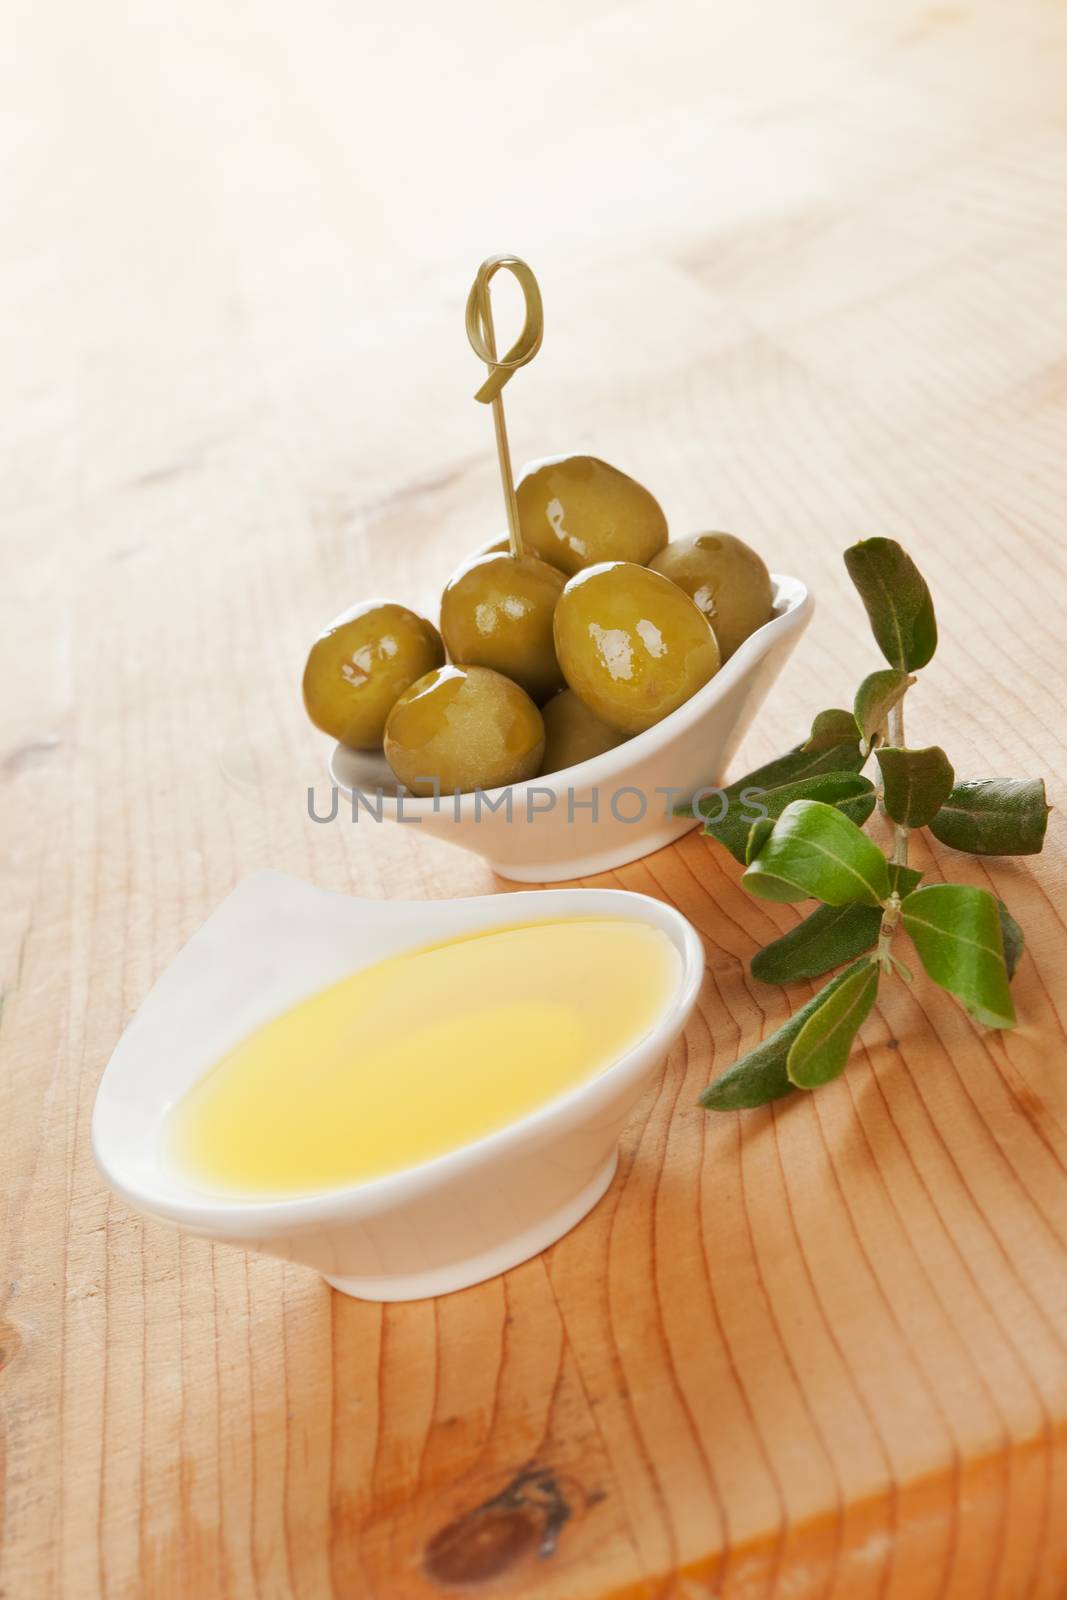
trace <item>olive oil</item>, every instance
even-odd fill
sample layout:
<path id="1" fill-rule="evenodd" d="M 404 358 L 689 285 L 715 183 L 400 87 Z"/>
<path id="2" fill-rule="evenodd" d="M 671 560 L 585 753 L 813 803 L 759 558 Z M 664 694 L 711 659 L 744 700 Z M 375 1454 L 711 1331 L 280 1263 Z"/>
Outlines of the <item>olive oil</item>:
<path id="1" fill-rule="evenodd" d="M 681 960 L 668 935 L 643 923 L 616 919 L 573 919 L 505 927 L 391 957 L 333 984 L 257 1029 L 226 1054 L 170 1111 L 163 1137 L 168 1160 L 203 1191 L 257 1197 L 317 1192 L 403 1170 L 474 1141 L 521 1118 L 605 1069 L 653 1027 L 681 978 Z"/>

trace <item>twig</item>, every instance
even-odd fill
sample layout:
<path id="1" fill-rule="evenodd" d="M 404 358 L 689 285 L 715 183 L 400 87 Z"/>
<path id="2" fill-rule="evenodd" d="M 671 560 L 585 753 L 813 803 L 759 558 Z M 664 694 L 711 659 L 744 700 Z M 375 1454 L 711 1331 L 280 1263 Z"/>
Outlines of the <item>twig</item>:
<path id="1" fill-rule="evenodd" d="M 893 965 L 890 951 L 890 946 L 900 918 L 901 896 L 895 889 L 886 905 L 880 928 L 876 957 L 885 971 L 889 971 Z M 895 822 L 891 863 L 902 867 L 907 865 L 911 829 Z M 903 697 L 888 713 L 889 743 L 895 747 L 904 748 Z"/>

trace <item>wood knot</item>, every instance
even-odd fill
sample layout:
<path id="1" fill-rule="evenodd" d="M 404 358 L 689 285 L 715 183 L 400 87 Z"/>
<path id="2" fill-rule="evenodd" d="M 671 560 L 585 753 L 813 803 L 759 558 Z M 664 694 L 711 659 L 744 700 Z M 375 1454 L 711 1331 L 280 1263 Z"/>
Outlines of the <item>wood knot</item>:
<path id="1" fill-rule="evenodd" d="M 451 1587 L 481 1583 L 498 1576 L 533 1550 L 543 1559 L 554 1554 L 561 1530 L 574 1511 L 557 1476 L 548 1469 L 530 1468 L 522 1471 L 498 1494 L 449 1523 L 428 1541 L 422 1562 L 426 1576 L 437 1584 Z"/>

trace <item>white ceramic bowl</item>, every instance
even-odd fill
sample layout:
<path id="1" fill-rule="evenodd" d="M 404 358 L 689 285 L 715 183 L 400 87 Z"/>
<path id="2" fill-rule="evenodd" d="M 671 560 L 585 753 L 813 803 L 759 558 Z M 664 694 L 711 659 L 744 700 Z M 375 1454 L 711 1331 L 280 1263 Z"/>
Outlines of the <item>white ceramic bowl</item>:
<path id="1" fill-rule="evenodd" d="M 648 730 L 590 761 L 522 784 L 479 794 L 418 798 L 402 795 L 383 756 L 335 746 L 330 765 L 332 780 L 349 801 L 337 803 L 337 818 L 369 828 L 386 819 L 445 839 L 484 857 L 497 874 L 524 882 L 557 882 L 611 869 L 667 845 L 697 825 L 698 817 L 673 818 L 671 805 L 718 780 L 813 613 L 813 601 L 805 586 L 795 578 L 774 574 L 777 614 L 745 641 L 715 677 L 682 706 Z"/>
<path id="2" fill-rule="evenodd" d="M 614 1175 L 619 1134 L 639 1094 L 681 1032 L 695 1002 L 704 971 L 703 947 L 691 924 L 668 904 L 619 890 L 566 890 L 423 902 L 357 900 L 318 889 L 281 873 L 261 872 L 244 881 L 190 940 L 145 999 L 116 1048 L 101 1080 L 92 1120 L 93 1153 L 104 1178 L 137 1209 L 194 1233 L 311 1266 L 342 1292 L 373 1300 L 412 1299 L 448 1292 L 493 1276 L 547 1247 L 578 1222 L 602 1195 Z M 669 935 L 683 959 L 680 981 L 653 1030 L 604 1072 L 496 1133 L 404 1172 L 306 1197 L 245 1201 L 207 1195 L 183 1181 L 161 1156 L 161 1132 L 166 1111 L 226 1050 L 259 1025 L 346 974 L 399 951 L 481 928 L 574 915 L 622 917 L 648 923 Z"/>

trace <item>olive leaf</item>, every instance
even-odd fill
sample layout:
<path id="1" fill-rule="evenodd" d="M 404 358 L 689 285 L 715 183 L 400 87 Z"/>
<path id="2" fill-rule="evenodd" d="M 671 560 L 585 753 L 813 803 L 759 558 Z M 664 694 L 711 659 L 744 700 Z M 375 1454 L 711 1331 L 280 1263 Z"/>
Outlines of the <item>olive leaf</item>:
<path id="1" fill-rule="evenodd" d="M 848 572 L 865 606 L 874 637 L 890 666 L 903 671 L 914 671 L 926 665 L 934 654 L 937 642 L 936 620 L 930 592 L 917 567 L 897 542 L 886 538 L 872 538 L 855 544 L 845 551 L 844 558 Z"/>
<path id="2" fill-rule="evenodd" d="M 776 824 L 776 818 L 765 817 L 757 820 L 751 826 L 745 848 L 745 863 L 748 864 L 757 855 L 763 844 L 772 832 Z"/>
<path id="3" fill-rule="evenodd" d="M 818 712 L 813 721 L 810 736 L 800 748 L 803 752 L 816 753 L 840 746 L 857 746 L 857 721 L 849 711 L 837 707 Z"/>
<path id="4" fill-rule="evenodd" d="M 858 904 L 820 906 L 794 928 L 759 951 L 750 962 L 751 975 L 763 982 L 782 984 L 817 977 L 870 949 L 877 941 L 882 915 L 882 908 Z M 911 868 L 890 864 L 890 886 L 903 896 L 916 887 L 922 874 Z"/>
<path id="5" fill-rule="evenodd" d="M 855 696 L 853 718 L 854 726 L 858 730 L 865 747 L 869 747 L 873 738 L 884 725 L 891 709 L 900 702 L 907 690 L 917 680 L 906 672 L 892 667 L 872 672 L 862 681 Z"/>
<path id="6" fill-rule="evenodd" d="M 844 1069 L 857 1032 L 872 1008 L 878 991 L 880 968 L 869 960 L 849 973 L 840 987 L 819 1006 L 806 1021 L 789 1049 L 786 1066 L 789 1079 L 800 1088 L 812 1089 L 838 1076 Z"/>
<path id="7" fill-rule="evenodd" d="M 753 976 L 763 982 L 780 984 L 817 977 L 870 949 L 876 943 L 883 913 L 881 907 L 858 904 L 846 904 L 838 906 L 821 905 L 797 926 L 759 951 L 751 960 L 750 969 Z"/>
<path id="8" fill-rule="evenodd" d="M 853 746 L 837 745 L 817 751 L 810 752 L 799 746 L 757 768 L 730 784 L 722 791 L 728 795 L 741 795 L 747 789 L 773 790 L 785 784 L 830 772 L 858 772 L 866 759 L 859 754 L 858 738 Z M 715 807 L 715 796 L 697 806 L 703 812 Z M 689 805 L 676 807 L 676 814 L 687 816 L 692 814 Z"/>
<path id="9" fill-rule="evenodd" d="M 979 1023 L 997 1028 L 1014 1026 L 1015 1017 L 1006 968 L 1001 920 L 996 899 L 987 891 L 971 885 L 934 884 L 917 888 L 903 900 L 901 917 L 930 978 L 959 998 Z"/>
<path id="10" fill-rule="evenodd" d="M 841 744 L 809 752 L 801 745 L 761 766 L 698 802 L 696 808 L 705 818 L 721 810 L 723 794 L 732 801 L 743 798 L 746 790 L 772 791 L 784 784 L 830 772 L 858 772 L 867 759 L 859 753 L 859 740 L 854 736 L 852 746 Z M 690 818 L 693 814 L 692 799 L 687 799 L 673 808 L 673 816 Z"/>
<path id="11" fill-rule="evenodd" d="M 1022 855 L 1039 853 L 1043 847 L 1049 811 L 1044 782 L 1040 779 L 992 779 L 960 782 L 954 786 L 929 826 L 936 838 L 955 849 L 979 855 Z"/>
<path id="12" fill-rule="evenodd" d="M 717 839 L 742 863 L 746 862 L 749 837 L 754 822 L 767 819 L 776 820 L 791 802 L 798 799 L 817 799 L 836 807 L 858 824 L 867 820 L 876 805 L 876 792 L 870 780 L 860 775 L 847 772 L 827 772 L 763 791 L 753 784 L 744 786 L 735 798 L 728 788 L 718 796 L 718 809 L 723 816 L 705 819 L 704 833 Z"/>
<path id="13" fill-rule="evenodd" d="M 1005 967 L 1009 982 L 1013 977 L 1025 948 L 1025 939 L 1022 929 L 1002 900 L 998 899 L 997 904 L 1003 942 Z"/>
<path id="14" fill-rule="evenodd" d="M 914 749 L 885 746 L 877 749 L 876 756 L 883 779 L 883 801 L 886 813 L 896 823 L 912 828 L 925 826 L 935 817 L 950 793 L 954 780 L 954 771 L 944 751 L 936 746 Z"/>
<path id="15" fill-rule="evenodd" d="M 787 1062 L 790 1047 L 810 1016 L 845 983 L 851 974 L 869 963 L 865 962 L 855 964 L 833 978 L 780 1028 L 713 1081 L 698 1099 L 703 1108 L 723 1111 L 755 1107 L 791 1093 L 796 1086 L 788 1079 Z"/>
<path id="16" fill-rule="evenodd" d="M 763 898 L 785 902 L 814 897 L 832 906 L 851 902 L 879 906 L 890 896 L 888 864 L 880 849 L 838 807 L 809 799 L 797 799 L 787 805 L 776 825 L 743 875 L 742 881 L 751 892 Z"/>

